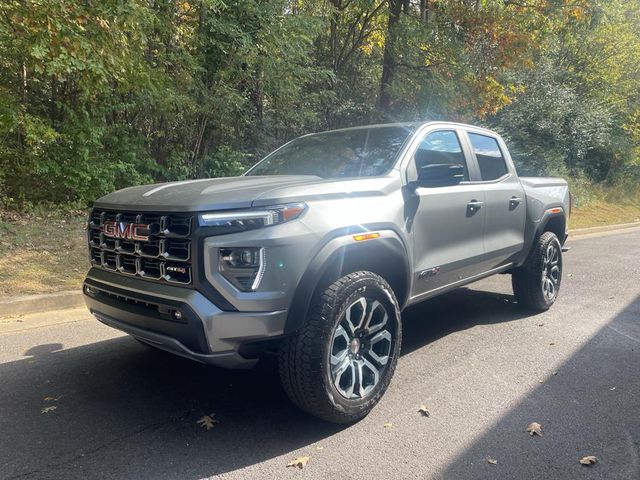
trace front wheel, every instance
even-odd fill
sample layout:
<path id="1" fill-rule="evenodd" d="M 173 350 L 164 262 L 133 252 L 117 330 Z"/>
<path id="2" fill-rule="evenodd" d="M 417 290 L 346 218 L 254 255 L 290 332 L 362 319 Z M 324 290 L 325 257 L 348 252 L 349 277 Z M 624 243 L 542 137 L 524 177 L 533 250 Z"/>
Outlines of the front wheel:
<path id="1" fill-rule="evenodd" d="M 360 271 L 342 277 L 323 291 L 316 294 L 307 320 L 300 330 L 283 342 L 280 354 L 280 374 L 283 386 L 293 403 L 303 410 L 322 419 L 336 423 L 350 423 L 363 418 L 375 406 L 386 390 L 394 373 L 401 344 L 401 325 L 399 307 L 393 291 L 384 279 L 372 272 Z"/>
<path id="2" fill-rule="evenodd" d="M 561 284 L 563 263 L 562 258 L 562 248 L 556 235 L 552 232 L 544 232 L 533 246 L 530 254 L 525 264 L 514 271 L 512 275 L 512 283 L 514 294 L 519 304 L 527 308 L 540 311 L 548 310 L 557 298 Z"/>

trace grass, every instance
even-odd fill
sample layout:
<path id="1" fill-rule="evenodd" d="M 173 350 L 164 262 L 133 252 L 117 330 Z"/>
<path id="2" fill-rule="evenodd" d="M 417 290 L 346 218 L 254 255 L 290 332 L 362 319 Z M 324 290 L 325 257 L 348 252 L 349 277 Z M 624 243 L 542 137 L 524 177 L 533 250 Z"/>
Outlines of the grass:
<path id="1" fill-rule="evenodd" d="M 58 291 L 79 289 L 89 266 L 87 255 L 85 224 L 87 213 L 79 210 L 64 212 L 57 210 L 45 211 L 41 209 L 34 213 L 20 214 L 13 212 L 0 211 L 0 297 L 57 292 Z M 590 197 L 588 201 L 574 207 L 570 220 L 570 229 L 640 221 L 640 196 L 619 198 L 609 195 L 604 191 Z"/>
<path id="2" fill-rule="evenodd" d="M 586 184 L 578 182 L 571 182 L 570 188 L 575 199 L 575 203 L 570 220 L 570 229 L 636 222 L 640 221 L 640 186 L 632 185 L 613 187 L 606 187 L 594 184 Z"/>
<path id="3" fill-rule="evenodd" d="M 85 235 L 86 213 L 78 211 L 65 213 L 57 211 L 28 214 L 19 214 L 0 211 L 0 297 L 54 292 L 80 288 L 83 279 L 89 267 Z"/>
<path id="4" fill-rule="evenodd" d="M 585 206 L 573 209 L 570 219 L 570 229 L 628 223 L 635 222 L 640 222 L 640 205 L 631 203 L 625 204 L 614 204 L 603 201 L 595 201 Z"/>

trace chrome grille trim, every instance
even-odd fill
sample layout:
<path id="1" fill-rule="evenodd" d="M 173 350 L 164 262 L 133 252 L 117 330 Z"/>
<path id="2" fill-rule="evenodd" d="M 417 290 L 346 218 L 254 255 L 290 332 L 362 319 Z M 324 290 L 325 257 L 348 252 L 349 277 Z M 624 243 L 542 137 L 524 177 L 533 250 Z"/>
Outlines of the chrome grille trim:
<path id="1" fill-rule="evenodd" d="M 88 245 L 91 264 L 96 267 L 121 274 L 155 281 L 181 285 L 193 285 L 192 259 L 193 251 L 192 236 L 194 225 L 194 218 L 193 214 L 171 213 L 146 213 L 93 209 L 88 220 Z M 110 237 L 104 234 L 104 222 L 128 223 L 150 225 L 148 241 L 135 241 L 127 239 Z"/>

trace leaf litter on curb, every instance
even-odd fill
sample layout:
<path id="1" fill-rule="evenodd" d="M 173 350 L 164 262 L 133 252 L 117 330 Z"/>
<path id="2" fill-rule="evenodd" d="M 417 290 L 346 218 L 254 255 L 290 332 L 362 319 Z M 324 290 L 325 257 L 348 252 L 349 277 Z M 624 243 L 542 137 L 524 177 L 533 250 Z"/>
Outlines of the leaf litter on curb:
<path id="1" fill-rule="evenodd" d="M 308 456 L 302 456 L 296 458 L 287 464 L 287 467 L 292 467 L 301 469 L 305 467 L 311 458 Z"/>
<path id="2" fill-rule="evenodd" d="M 499 462 L 495 459 L 490 457 L 487 457 L 486 459 L 489 464 L 493 465 L 497 465 L 498 463 Z"/>
<path id="3" fill-rule="evenodd" d="M 57 406 L 48 406 L 50 407 L 46 407 L 41 410 L 41 413 L 46 414 L 52 412 L 57 409 Z"/>
<path id="4" fill-rule="evenodd" d="M 583 457 L 579 460 L 580 464 L 588 466 L 596 464 L 598 461 L 597 457 L 596 457 L 592 455 L 588 455 L 590 456 L 585 456 Z"/>
<path id="5" fill-rule="evenodd" d="M 422 404 L 418 410 L 418 412 L 422 414 L 422 416 L 426 417 L 430 417 L 430 411 L 429 411 L 427 406 L 423 404 Z"/>
<path id="6" fill-rule="evenodd" d="M 215 413 L 212 413 L 208 415 L 205 415 L 198 420 L 197 419 L 197 423 L 201 425 L 200 426 L 209 430 L 214 427 L 215 424 L 219 423 L 219 420 L 215 419 Z"/>
<path id="7" fill-rule="evenodd" d="M 541 436 L 543 436 L 542 429 L 542 425 L 536 422 L 532 422 L 527 426 L 526 431 L 528 433 L 532 436 L 536 435 Z"/>

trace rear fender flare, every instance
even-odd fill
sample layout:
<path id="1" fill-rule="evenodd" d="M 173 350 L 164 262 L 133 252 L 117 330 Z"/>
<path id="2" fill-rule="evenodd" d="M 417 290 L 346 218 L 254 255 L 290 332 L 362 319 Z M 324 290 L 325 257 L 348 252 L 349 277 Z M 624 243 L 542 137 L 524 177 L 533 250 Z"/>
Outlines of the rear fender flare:
<path id="1" fill-rule="evenodd" d="M 562 204 L 549 206 L 546 210 L 538 223 L 529 223 L 525 231 L 525 247 L 520 257 L 516 263 L 519 266 L 525 262 L 536 240 L 546 231 L 553 231 L 563 246 L 567 236 L 567 218 L 566 213 Z M 551 210 L 555 208 L 560 208 L 563 210 L 559 213 L 552 213 Z"/>

